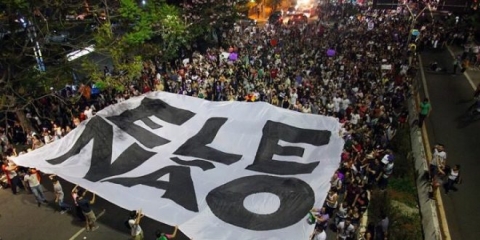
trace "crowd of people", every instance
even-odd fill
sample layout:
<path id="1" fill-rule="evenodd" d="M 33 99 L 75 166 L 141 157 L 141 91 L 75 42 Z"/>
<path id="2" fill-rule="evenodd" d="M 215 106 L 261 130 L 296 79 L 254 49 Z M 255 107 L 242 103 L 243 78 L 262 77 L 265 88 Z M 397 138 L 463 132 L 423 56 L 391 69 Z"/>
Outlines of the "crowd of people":
<path id="1" fill-rule="evenodd" d="M 308 221 L 316 226 L 310 240 L 326 239 L 327 229 L 335 231 L 338 239 L 384 239 L 388 234 L 388 217 L 383 214 L 381 222 L 359 234 L 361 219 L 369 205 L 371 189 L 385 190 L 394 169 L 395 155 L 390 149 L 392 139 L 398 130 L 406 121 L 408 112 L 405 107 L 405 101 L 409 96 L 415 68 L 411 66 L 411 57 L 417 49 L 409 47 L 410 16 L 406 14 L 394 14 L 390 12 L 365 10 L 359 16 L 347 16 L 343 10 L 333 9 L 330 14 L 323 15 L 320 21 L 282 25 L 251 26 L 231 29 L 223 34 L 223 48 L 211 48 L 204 52 L 195 51 L 191 57 L 177 61 L 176 65 L 165 66 L 152 61 L 145 61 L 141 79 L 132 83 L 125 92 L 117 92 L 111 89 L 100 91 L 93 86 L 86 84 L 78 87 L 68 86 L 58 93 L 58 97 L 45 98 L 31 108 L 26 110 L 26 115 L 33 127 L 32 132 L 25 132 L 18 122 L 0 132 L 4 156 L 14 154 L 13 145 L 26 145 L 29 152 L 63 137 L 83 121 L 94 116 L 97 110 L 152 90 L 173 92 L 211 101 L 243 101 L 250 102 L 263 101 L 279 107 L 309 114 L 317 114 L 336 117 L 342 126 L 340 134 L 345 140 L 340 165 L 331 180 L 331 188 L 324 203 L 311 211 Z M 39 183 L 24 173 L 27 186 L 16 180 L 15 168 L 5 160 L 3 169 L 15 195 L 18 187 L 29 187 L 37 198 L 39 206 L 46 200 L 37 187 Z M 132 237 L 143 236 L 142 230 L 138 228 L 142 212 L 131 212 Z M 81 94 L 82 100 L 72 106 L 64 104 L 61 98 Z M 86 229 L 96 229 L 93 217 L 84 211 L 92 211 L 89 206 L 80 210 L 90 221 Z M 63 204 L 63 193 L 56 195 L 63 212 L 71 207 Z M 84 194 L 84 190 L 79 193 L 75 187 L 74 194 Z M 81 198 L 75 197 L 75 207 Z M 425 42 L 428 46 L 433 46 L 434 42 Z M 112 74 L 107 67 L 104 74 Z M 39 116 L 49 116 L 47 121 Z M 86 203 L 94 203 L 94 197 Z"/>

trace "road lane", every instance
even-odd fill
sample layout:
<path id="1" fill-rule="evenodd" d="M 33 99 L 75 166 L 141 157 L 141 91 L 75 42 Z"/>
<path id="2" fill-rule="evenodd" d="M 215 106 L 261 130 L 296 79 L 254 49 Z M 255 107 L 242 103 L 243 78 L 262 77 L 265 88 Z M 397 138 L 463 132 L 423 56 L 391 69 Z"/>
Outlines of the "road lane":
<path id="1" fill-rule="evenodd" d="M 476 213 L 480 212 L 480 206 L 477 199 L 480 195 L 477 191 L 476 183 L 480 182 L 480 166 L 478 162 L 480 155 L 480 117 L 473 119 L 466 117 L 466 110 L 473 102 L 472 98 L 473 90 L 471 85 L 463 74 L 459 73 L 455 76 L 451 74 L 453 60 L 448 50 L 437 52 L 426 52 L 421 55 L 425 69 L 425 75 L 433 112 L 426 121 L 428 135 L 431 145 L 442 142 L 446 147 L 448 165 L 460 164 L 464 183 L 458 187 L 460 191 L 445 195 L 442 188 L 442 197 L 448 221 L 452 239 L 475 240 L 480 234 L 479 222 L 480 216 Z M 427 71 L 428 63 L 437 61 L 440 67 L 448 67 L 449 73 L 442 73 Z M 480 79 L 471 78 L 476 82 Z"/>
<path id="2" fill-rule="evenodd" d="M 88 232 L 84 231 L 76 235 L 85 225 L 75 219 L 72 213 L 62 214 L 58 211 L 58 207 L 54 202 L 54 195 L 52 191 L 52 184 L 45 176 L 42 181 L 42 185 L 46 188 L 45 196 L 51 202 L 47 205 L 37 206 L 34 196 L 23 191 L 16 195 L 13 195 L 10 189 L 0 189 L 0 239 L 5 240 L 48 240 L 55 239 L 62 240 L 75 239 L 82 240 L 85 236 L 89 240 L 106 240 L 110 239 L 123 240 L 130 239 L 129 234 L 129 230 L 125 227 L 124 222 L 128 216 L 128 211 L 118 207 L 99 197 L 93 207 L 94 212 L 99 215 L 104 208 L 106 213 L 98 219 L 99 229 L 93 232 Z M 154 239 L 154 234 L 157 229 L 170 233 L 174 228 L 148 218 L 143 218 L 141 224 L 146 239 Z M 62 185 L 66 194 L 65 201 L 70 204 L 73 204 L 72 200 L 69 193 L 73 187 L 70 183 L 61 180 Z M 179 231 L 176 240 L 188 240 L 188 238 Z"/>

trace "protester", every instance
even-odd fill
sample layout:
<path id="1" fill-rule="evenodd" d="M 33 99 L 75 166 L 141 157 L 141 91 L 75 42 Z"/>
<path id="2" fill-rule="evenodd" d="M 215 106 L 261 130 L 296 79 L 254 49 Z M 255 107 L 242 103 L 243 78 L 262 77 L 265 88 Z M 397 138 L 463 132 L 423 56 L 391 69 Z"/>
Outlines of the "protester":
<path id="1" fill-rule="evenodd" d="M 25 173 L 24 177 L 24 181 L 28 183 L 28 185 L 30 188 L 36 199 L 38 207 L 40 207 L 42 203 L 48 203 L 43 193 L 43 189 L 39 181 L 35 170 L 34 169 L 30 169 Z"/>
<path id="2" fill-rule="evenodd" d="M 96 197 L 95 193 L 92 194 L 92 198 L 90 199 L 86 198 L 85 196 L 87 192 L 87 191 L 83 189 L 79 189 L 77 193 L 78 195 L 76 200 L 79 207 L 84 215 L 86 219 L 86 230 L 89 231 L 94 231 L 98 229 L 99 227 L 100 226 L 96 225 L 96 219 L 97 221 L 95 214 L 91 208 L 91 205 L 95 203 L 95 197 Z"/>
<path id="3" fill-rule="evenodd" d="M 145 216 L 142 214 L 142 210 L 137 210 L 139 211 L 131 211 L 130 214 L 130 218 L 128 221 L 131 231 L 131 236 L 133 240 L 143 240 L 144 238 L 143 230 L 142 229 L 140 225 L 140 223 L 141 219 Z"/>
<path id="4" fill-rule="evenodd" d="M 311 235 L 309 239 L 310 240 L 325 240 L 327 239 L 327 235 L 322 226 L 316 226 L 314 231 Z"/>
<path id="5" fill-rule="evenodd" d="M 17 172 L 17 166 L 12 162 L 6 158 L 4 158 L 3 161 L 2 169 L 4 172 L 7 178 L 10 187 L 14 195 L 18 193 L 18 189 L 25 189 L 19 176 Z"/>
<path id="6" fill-rule="evenodd" d="M 429 102 L 428 98 L 425 98 L 421 104 L 420 102 L 420 107 L 418 123 L 418 127 L 421 128 L 422 128 L 423 123 L 426 118 L 430 113 L 431 109 L 431 106 Z"/>
<path id="7" fill-rule="evenodd" d="M 349 218 L 347 218 L 339 223 L 336 227 L 337 227 L 337 239 L 342 240 L 349 240 L 354 238 L 355 231 L 355 227 L 354 226 Z"/>
<path id="8" fill-rule="evenodd" d="M 174 232 L 172 234 L 168 234 L 161 232 L 163 231 L 157 230 L 155 234 L 156 240 L 167 240 L 174 239 L 176 237 L 178 229 L 178 226 L 175 226 Z"/>
<path id="9" fill-rule="evenodd" d="M 315 208 L 311 210 L 311 213 L 315 220 L 315 229 L 319 228 L 326 229 L 328 228 L 328 223 L 330 219 L 330 216 L 326 211 L 325 207 L 320 208 L 322 209 L 315 209 Z"/>
<path id="10" fill-rule="evenodd" d="M 84 221 L 86 221 L 85 215 L 83 213 L 81 208 L 78 204 L 77 202 L 78 192 L 80 190 L 78 185 L 74 185 L 76 186 L 72 189 L 71 194 L 72 198 L 74 202 L 75 208 L 75 214 L 78 219 L 83 222 Z"/>
<path id="11" fill-rule="evenodd" d="M 418 38 L 408 43 L 410 18 L 406 10 L 395 13 L 358 7 L 360 18 L 347 16 L 344 11 L 352 6 L 344 4 L 326 4 L 318 21 L 285 25 L 267 25 L 261 28 L 250 26 L 243 29 L 226 30 L 221 47 L 202 49 L 194 48 L 190 56 L 170 64 L 164 64 L 153 59 L 145 61 L 140 79 L 133 79 L 121 92 L 114 89 L 104 89 L 99 93 L 91 94 L 95 87 L 85 83 L 81 84 L 77 92 L 73 86 L 69 86 L 59 92 L 56 97 L 44 98 L 36 109 L 26 109 L 27 117 L 35 129 L 31 132 L 25 132 L 25 139 L 34 150 L 48 143 L 39 133 L 50 136 L 48 142 L 59 140 L 80 124 L 108 105 L 118 103 L 154 89 L 214 101 L 268 102 L 274 106 L 308 114 L 324 115 L 336 118 L 341 125 L 340 133 L 345 142 L 339 167 L 332 179 L 331 185 L 332 189 L 323 205 L 328 216 L 336 219 L 335 224 L 340 232 L 339 236 L 348 237 L 358 228 L 361 217 L 368 207 L 371 188 L 386 189 L 393 171 L 394 161 L 393 153 L 387 151 L 398 129 L 406 124 L 408 113 L 404 103 L 411 95 L 410 91 L 416 70 L 414 64 L 416 51 L 443 46 L 444 39 L 457 42 L 459 37 L 431 37 L 449 35 L 427 24 Z M 87 229 L 94 227 L 95 217 L 82 191 L 78 191 L 77 204 L 87 214 Z M 65 105 L 57 98 L 66 98 L 70 96 L 82 96 L 79 103 Z M 108 74 L 114 76 L 118 73 L 113 69 L 108 69 Z M 322 225 L 326 229 L 328 224 Z"/>
<path id="12" fill-rule="evenodd" d="M 56 175 L 50 175 L 49 177 L 53 184 L 53 188 L 55 196 L 55 203 L 59 203 L 58 204 L 60 208 L 60 213 L 63 214 L 71 210 L 72 208 L 70 205 L 64 202 L 64 194 L 62 186 L 59 181 L 59 180 Z"/>
<path id="13" fill-rule="evenodd" d="M 452 167 L 448 173 L 447 181 L 444 186 L 445 188 L 445 194 L 448 194 L 450 190 L 456 190 L 456 187 L 455 189 L 454 184 L 459 183 L 461 183 L 462 180 L 460 174 L 460 165 L 454 165 L 456 166 Z"/>

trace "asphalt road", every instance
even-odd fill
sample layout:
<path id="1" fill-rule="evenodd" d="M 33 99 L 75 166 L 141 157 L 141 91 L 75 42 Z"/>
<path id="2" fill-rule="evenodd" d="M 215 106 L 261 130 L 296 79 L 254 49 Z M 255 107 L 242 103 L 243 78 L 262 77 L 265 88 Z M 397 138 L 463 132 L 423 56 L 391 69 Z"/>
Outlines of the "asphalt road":
<path id="1" fill-rule="evenodd" d="M 77 220 L 74 213 L 70 212 L 61 215 L 58 207 L 54 202 L 53 188 L 50 180 L 44 177 L 42 183 L 45 189 L 44 193 L 49 203 L 38 207 L 34 196 L 25 191 L 21 191 L 16 195 L 12 194 L 11 189 L 0 189 L 0 240 L 80 240 L 84 239 L 91 240 L 130 240 L 129 231 L 125 226 L 124 223 L 128 216 L 128 211 L 110 203 L 102 198 L 97 197 L 93 209 L 97 216 L 97 222 L 100 228 L 93 232 L 87 232 L 83 230 L 85 226 L 84 223 Z M 164 224 L 146 217 L 141 221 L 141 226 L 144 231 L 145 240 L 155 239 L 154 235 L 156 230 L 161 230 L 167 233 L 173 233 L 173 227 Z M 73 201 L 69 194 L 74 185 L 69 183 L 61 180 L 62 186 L 66 195 L 64 200 L 68 203 L 73 205 Z M 190 238 L 181 233 L 180 228 L 175 240 L 190 240 Z M 327 240 L 334 240 L 336 236 L 334 232 L 327 230 Z M 103 210 L 105 210 L 105 214 L 99 215 Z"/>
<path id="2" fill-rule="evenodd" d="M 60 214 L 58 207 L 54 202 L 53 187 L 49 179 L 42 179 L 42 185 L 46 188 L 45 197 L 51 202 L 38 207 L 34 196 L 23 191 L 14 196 L 10 189 L 0 189 L 0 239 L 5 240 L 74 240 L 78 239 L 99 240 L 126 240 L 131 239 L 129 236 L 129 230 L 125 227 L 124 222 L 128 216 L 128 211 L 118 207 L 98 197 L 96 202 L 93 206 L 93 210 L 97 215 L 100 228 L 93 232 L 82 231 L 85 225 L 76 219 L 72 213 Z M 155 239 L 154 234 L 157 229 L 170 233 L 173 231 L 173 228 L 148 218 L 143 218 L 141 224 L 146 240 Z M 74 203 L 69 194 L 73 186 L 66 182 L 62 181 L 63 190 L 66 194 L 65 201 L 70 204 Z M 179 231 L 175 240 L 185 240 L 189 239 Z M 106 213 L 99 217 L 104 208 Z"/>
<path id="3" fill-rule="evenodd" d="M 445 195 L 443 189 L 441 193 L 451 235 L 451 239 L 474 240 L 480 237 L 480 205 L 477 198 L 480 197 L 480 193 L 474 192 L 479 189 L 475 186 L 480 182 L 480 164 L 478 163 L 480 154 L 480 116 L 470 118 L 466 116 L 467 109 L 473 102 L 473 89 L 466 77 L 462 74 L 452 75 L 453 67 L 453 59 L 448 50 L 437 52 L 426 52 L 421 55 L 423 61 L 427 88 L 432 107 L 431 115 L 426 119 L 426 125 L 431 147 L 436 143 L 441 143 L 446 146 L 447 158 L 447 164 L 451 165 L 460 164 L 463 184 L 458 185 L 458 191 Z M 447 67 L 450 73 L 438 73 L 427 71 L 427 65 L 433 61 L 437 61 L 441 67 Z M 476 86 L 480 81 L 480 71 L 473 71 L 469 70 L 468 73 Z M 458 50 L 454 50 L 456 55 Z"/>

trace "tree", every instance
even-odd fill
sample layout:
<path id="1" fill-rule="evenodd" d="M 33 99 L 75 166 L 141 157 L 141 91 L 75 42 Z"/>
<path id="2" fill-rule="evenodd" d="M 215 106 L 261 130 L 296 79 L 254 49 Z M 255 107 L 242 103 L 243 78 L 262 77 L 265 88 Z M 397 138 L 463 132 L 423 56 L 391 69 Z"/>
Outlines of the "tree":
<path id="1" fill-rule="evenodd" d="M 169 5 L 163 0 L 149 0 L 145 6 L 141 6 L 134 0 L 44 0 L 40 1 L 22 0 L 0 0 L 0 7 L 3 11 L 0 16 L 0 107 L 3 117 L 14 112 L 26 132 L 33 129 L 26 117 L 25 109 L 34 110 L 42 104 L 69 106 L 80 98 L 64 98 L 57 91 L 74 82 L 72 75 L 75 69 L 80 68 L 78 61 L 82 62 L 80 71 L 91 80 L 101 86 L 107 86 L 121 89 L 127 84 L 140 76 L 144 60 L 159 55 L 161 61 L 167 61 L 177 56 L 178 49 L 188 44 L 190 35 L 177 7 Z M 85 56 L 83 60 L 68 61 L 66 55 L 74 51 L 94 45 L 96 54 L 102 54 L 110 59 L 115 70 L 125 74 L 105 77 L 98 63 L 93 59 Z M 35 112 L 45 120 L 55 120 L 55 113 L 44 111 L 46 115 L 41 115 L 42 109 Z"/>
<path id="2" fill-rule="evenodd" d="M 110 58 L 115 71 L 125 73 L 108 76 L 104 76 L 102 69 L 93 62 L 87 59 L 84 63 L 83 66 L 90 75 L 91 80 L 101 87 L 113 87 L 121 90 L 133 80 L 140 77 L 144 60 L 152 59 L 154 57 L 159 57 L 161 61 L 168 61 L 177 57 L 180 48 L 188 45 L 190 40 L 190 35 L 177 7 L 168 4 L 163 0 L 153 0 L 147 1 L 145 5 L 140 5 L 134 0 L 120 0 L 118 9 L 112 9 L 107 6 L 108 1 L 103 1 L 105 7 L 106 19 L 94 34 L 95 46 L 96 51 Z M 118 26 L 114 28 L 114 21 Z"/>
<path id="3" fill-rule="evenodd" d="M 80 27 L 82 31 L 85 27 L 86 22 L 69 22 L 63 21 L 62 10 L 81 8 L 82 1 L 66 0 L 60 5 L 60 1 L 54 1 L 0 0 L 0 7 L 2 11 L 0 21 L 0 97 L 0 110 L 4 116 L 14 112 L 26 132 L 32 129 L 25 116 L 24 109 L 28 108 L 32 109 L 39 100 L 47 97 L 58 98 L 58 101 L 63 101 L 49 89 L 62 89 L 66 83 L 71 83 L 72 76 L 70 69 L 71 64 L 65 61 L 66 54 L 74 49 L 82 47 L 65 38 L 65 42 L 46 41 L 57 37 L 53 30 L 66 31 Z M 81 43 L 84 30 L 80 34 L 73 34 Z M 52 7 L 60 7 L 58 11 L 51 11 Z M 50 116 L 39 116 L 47 118 Z"/>
<path id="4" fill-rule="evenodd" d="M 232 0 L 189 0 L 182 3 L 183 11 L 183 16 L 185 20 L 189 25 L 189 30 L 192 32 L 193 36 L 202 36 L 216 29 L 227 29 L 231 28 L 236 20 L 240 18 L 246 17 L 246 14 L 239 11 L 241 9 L 247 4 L 248 0 L 240 0 L 236 1 Z"/>

